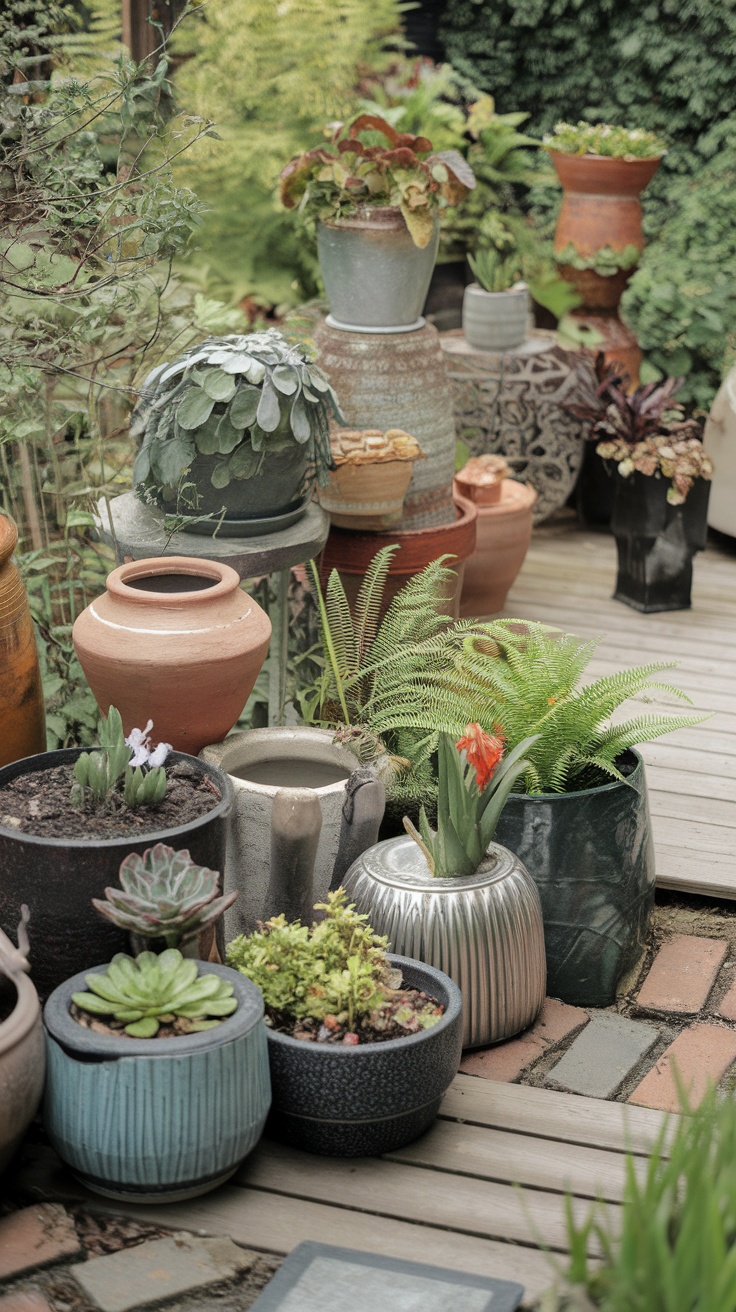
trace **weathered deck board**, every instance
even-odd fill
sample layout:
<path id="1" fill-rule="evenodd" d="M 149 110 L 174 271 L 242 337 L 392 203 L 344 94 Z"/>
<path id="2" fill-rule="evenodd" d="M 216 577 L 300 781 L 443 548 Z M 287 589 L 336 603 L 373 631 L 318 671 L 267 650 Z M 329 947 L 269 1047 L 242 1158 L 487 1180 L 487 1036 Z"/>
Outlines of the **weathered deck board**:
<path id="1" fill-rule="evenodd" d="M 615 544 L 611 536 L 552 526 L 536 531 L 523 569 L 506 602 L 505 614 L 522 619 L 536 619 L 588 637 L 600 636 L 601 642 L 589 667 L 590 676 L 600 677 L 629 665 L 656 662 L 676 663 L 678 667 L 660 677 L 688 693 L 692 707 L 659 691 L 651 700 L 629 702 L 615 718 L 620 719 L 639 713 L 714 713 L 706 722 L 643 746 L 642 752 L 647 763 L 654 825 L 658 885 L 681 890 L 736 899 L 736 602 L 736 556 L 712 546 L 695 560 L 692 610 L 643 615 L 610 598 L 615 580 Z"/>

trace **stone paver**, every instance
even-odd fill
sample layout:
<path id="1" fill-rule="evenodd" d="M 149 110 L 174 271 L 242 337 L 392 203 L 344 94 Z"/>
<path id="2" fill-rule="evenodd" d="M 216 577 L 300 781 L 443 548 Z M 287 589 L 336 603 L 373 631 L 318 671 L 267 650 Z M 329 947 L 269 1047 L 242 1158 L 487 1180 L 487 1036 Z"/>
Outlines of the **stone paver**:
<path id="1" fill-rule="evenodd" d="M 691 1106 L 698 1106 L 706 1091 L 709 1081 L 717 1083 L 736 1059 L 736 1032 L 713 1024 L 702 1023 L 693 1025 L 682 1031 L 632 1093 L 628 1102 L 672 1112 L 681 1110 L 673 1070 L 675 1066 Z"/>
<path id="2" fill-rule="evenodd" d="M 637 1001 L 638 1006 L 649 1011 L 669 1012 L 687 1015 L 696 1015 L 704 1005 L 728 950 L 728 944 L 725 940 L 687 935 L 677 935 L 661 947 L 639 993 Z"/>
<path id="3" fill-rule="evenodd" d="M 548 997 L 538 1019 L 532 1027 L 516 1038 L 490 1048 L 467 1053 L 464 1057 L 459 1070 L 463 1073 L 482 1076 L 488 1079 L 511 1082 L 550 1048 L 563 1040 L 588 1022 L 588 1013 L 580 1008 L 572 1006 Z"/>
<path id="4" fill-rule="evenodd" d="M 82 1248 L 72 1219 L 61 1205 L 44 1203 L 21 1209 L 0 1219 L 0 1280 L 21 1276 L 24 1272 L 79 1254 Z"/>
<path id="5" fill-rule="evenodd" d="M 0 1297 L 0 1312 L 53 1312 L 52 1307 L 44 1296 L 39 1291 L 29 1290 L 27 1291 L 16 1291 L 10 1294 Z"/>
<path id="6" fill-rule="evenodd" d="M 600 1012 L 591 1014 L 590 1021 L 547 1075 L 545 1083 L 551 1087 L 586 1096 L 605 1099 L 611 1098 L 627 1076 L 659 1037 L 659 1031 L 654 1025 L 629 1019 L 614 1013 Z"/>
<path id="7" fill-rule="evenodd" d="M 731 1021 L 736 1021 L 736 979 L 714 1010 L 717 1015 Z"/>
<path id="8" fill-rule="evenodd" d="M 74 1265 L 69 1269 L 85 1292 L 103 1312 L 130 1312 L 187 1292 L 192 1293 L 217 1283 L 226 1281 L 252 1266 L 257 1256 L 254 1252 L 241 1248 L 228 1238 L 199 1238 L 182 1233 L 141 1244 L 128 1249 Z"/>

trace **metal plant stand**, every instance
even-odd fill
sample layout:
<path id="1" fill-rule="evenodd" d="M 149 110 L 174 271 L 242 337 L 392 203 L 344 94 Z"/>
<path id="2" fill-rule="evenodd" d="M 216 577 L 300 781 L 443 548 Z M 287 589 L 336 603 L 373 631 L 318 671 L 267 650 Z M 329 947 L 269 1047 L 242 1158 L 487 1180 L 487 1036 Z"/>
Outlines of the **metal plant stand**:
<path id="1" fill-rule="evenodd" d="M 582 402 L 596 385 L 590 360 L 583 352 L 566 350 L 557 345 L 555 334 L 540 331 L 529 337 L 521 347 L 504 352 L 480 352 L 469 346 L 461 330 L 442 334 L 440 340 L 453 388 L 457 437 L 466 444 L 472 456 L 489 452 L 501 454 L 507 459 L 517 480 L 530 483 L 538 493 L 534 522 L 544 520 L 565 504 L 576 482 L 583 454 L 582 423 L 565 409 L 568 402 Z"/>
<path id="2" fill-rule="evenodd" d="M 275 604 L 268 609 L 273 629 L 269 652 L 268 724 L 283 724 L 284 718 L 289 621 L 288 594 L 290 569 L 321 553 L 329 532 L 329 517 L 315 501 L 310 504 L 304 516 L 296 523 L 278 532 L 257 537 L 228 538 L 224 536 L 209 537 L 187 532 L 167 533 L 163 511 L 140 502 L 133 492 L 109 499 L 103 498 L 98 502 L 96 520 L 101 537 L 113 547 L 118 562 L 173 555 L 212 560 L 233 567 L 243 580 L 273 575 Z"/>

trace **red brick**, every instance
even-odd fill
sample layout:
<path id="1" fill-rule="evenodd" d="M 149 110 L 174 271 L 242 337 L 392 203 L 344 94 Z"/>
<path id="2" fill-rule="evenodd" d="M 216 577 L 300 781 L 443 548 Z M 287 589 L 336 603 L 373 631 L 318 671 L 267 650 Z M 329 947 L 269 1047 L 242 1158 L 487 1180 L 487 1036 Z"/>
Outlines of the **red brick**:
<path id="1" fill-rule="evenodd" d="M 550 1048 L 557 1044 L 587 1023 L 589 1017 L 585 1011 L 552 998 L 547 998 L 539 1017 L 533 1026 L 518 1037 L 486 1049 L 466 1053 L 460 1067 L 461 1072 L 495 1080 L 511 1082 Z"/>
<path id="2" fill-rule="evenodd" d="M 639 993 L 637 1003 L 643 1010 L 696 1015 L 704 1005 L 728 950 L 728 945 L 724 940 L 682 935 L 677 935 L 665 944 L 659 951 Z"/>
<path id="3" fill-rule="evenodd" d="M 736 979 L 719 1004 L 714 1009 L 717 1015 L 731 1021 L 736 1021 Z"/>
<path id="4" fill-rule="evenodd" d="M 72 1219 L 61 1205 L 43 1203 L 14 1212 L 0 1219 L 0 1280 L 18 1277 L 26 1271 L 49 1264 L 64 1258 L 76 1256 L 81 1252 L 81 1246 Z"/>
<path id="5" fill-rule="evenodd" d="M 694 1108 L 700 1103 L 710 1082 L 717 1083 L 736 1059 L 736 1032 L 711 1024 L 695 1024 L 682 1031 L 632 1093 L 629 1102 L 670 1112 L 680 1111 L 680 1105 L 673 1070 L 675 1066 L 690 1103 Z"/>
<path id="6" fill-rule="evenodd" d="M 4 1297 L 0 1296 L 0 1312 L 53 1312 L 51 1306 L 43 1295 L 38 1290 L 28 1290 L 26 1291 L 16 1291 Z"/>

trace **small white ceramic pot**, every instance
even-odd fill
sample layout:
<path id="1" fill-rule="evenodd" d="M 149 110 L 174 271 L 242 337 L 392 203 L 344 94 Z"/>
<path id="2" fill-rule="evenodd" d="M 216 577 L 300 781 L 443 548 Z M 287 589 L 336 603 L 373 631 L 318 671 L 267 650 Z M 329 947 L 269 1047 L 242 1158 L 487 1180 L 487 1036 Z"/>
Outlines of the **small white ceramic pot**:
<path id="1" fill-rule="evenodd" d="M 517 348 L 523 344 L 527 333 L 529 298 L 525 287 L 499 292 L 487 292 L 474 282 L 467 286 L 464 293 L 462 319 L 463 331 L 470 346 L 479 351 L 503 351 Z"/>

